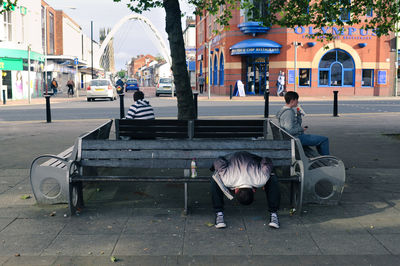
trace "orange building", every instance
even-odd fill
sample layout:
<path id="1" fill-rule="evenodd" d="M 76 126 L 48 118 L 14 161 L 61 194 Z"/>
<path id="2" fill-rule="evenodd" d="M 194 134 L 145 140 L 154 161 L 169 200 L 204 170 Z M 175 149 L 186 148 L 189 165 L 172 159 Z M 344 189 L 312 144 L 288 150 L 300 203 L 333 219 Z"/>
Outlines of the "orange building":
<path id="1" fill-rule="evenodd" d="M 270 29 L 262 26 L 258 23 L 249 21 L 245 14 L 239 10 L 233 10 L 233 17 L 230 23 L 230 29 L 223 31 L 217 35 L 212 32 L 216 29 L 221 30 L 220 26 L 215 23 L 214 17 L 205 12 L 200 16 L 196 16 L 196 68 L 197 76 L 204 75 L 207 89 L 210 82 L 212 94 L 229 95 L 231 85 L 234 89 L 237 80 L 242 80 L 246 95 L 262 95 L 268 88 L 271 96 L 277 94 L 277 81 L 280 70 L 285 73 L 285 91 L 294 90 L 303 96 L 331 96 L 333 91 L 339 91 L 339 95 L 376 96 L 388 96 L 393 95 L 393 79 L 394 73 L 390 66 L 393 56 L 390 37 L 386 36 L 378 38 L 373 30 L 363 30 L 360 26 L 347 26 L 340 32 L 338 27 L 327 27 L 322 30 L 334 34 L 335 40 L 321 42 L 315 39 L 308 38 L 308 34 L 316 34 L 313 26 L 290 28 L 273 27 Z"/>

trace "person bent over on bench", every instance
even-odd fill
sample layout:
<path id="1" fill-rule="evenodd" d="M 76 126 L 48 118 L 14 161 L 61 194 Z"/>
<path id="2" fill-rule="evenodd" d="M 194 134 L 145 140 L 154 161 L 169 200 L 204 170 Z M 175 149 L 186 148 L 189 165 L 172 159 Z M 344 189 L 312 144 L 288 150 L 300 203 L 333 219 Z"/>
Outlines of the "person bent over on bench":
<path id="1" fill-rule="evenodd" d="M 252 203 L 254 199 L 254 194 L 257 188 L 263 188 L 266 194 L 270 216 L 269 226 L 278 229 L 280 226 L 277 213 L 280 203 L 280 192 L 279 185 L 276 175 L 271 176 L 272 166 L 272 161 L 268 158 L 263 158 L 248 152 L 243 151 L 233 153 L 216 159 L 213 164 L 210 170 L 215 171 L 211 180 L 211 186 L 212 202 L 216 215 L 215 228 L 225 228 L 226 224 L 224 220 L 224 194 L 230 199 L 236 198 L 238 202 L 244 205 L 248 205 Z M 234 196 L 230 193 L 234 191 Z"/>

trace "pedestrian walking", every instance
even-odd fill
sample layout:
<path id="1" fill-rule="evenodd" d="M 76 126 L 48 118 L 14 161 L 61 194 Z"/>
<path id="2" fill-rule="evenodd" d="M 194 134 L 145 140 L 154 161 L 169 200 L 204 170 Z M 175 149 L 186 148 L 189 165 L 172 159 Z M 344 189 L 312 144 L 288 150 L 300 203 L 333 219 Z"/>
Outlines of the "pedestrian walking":
<path id="1" fill-rule="evenodd" d="M 202 74 L 200 74 L 198 79 L 200 94 L 204 93 L 203 92 L 205 80 Z"/>
<path id="2" fill-rule="evenodd" d="M 280 71 L 279 74 L 277 81 L 277 96 L 284 96 L 284 92 L 285 78 L 285 73 L 282 71 Z"/>
<path id="3" fill-rule="evenodd" d="M 56 80 L 56 78 L 53 78 L 52 82 L 51 83 L 51 88 L 53 92 L 53 96 L 56 96 L 58 91 L 58 84 Z"/>
<path id="4" fill-rule="evenodd" d="M 71 78 L 70 81 L 69 79 L 67 83 L 68 91 L 68 97 L 70 96 L 74 96 L 74 89 L 75 85 L 73 80 Z"/>

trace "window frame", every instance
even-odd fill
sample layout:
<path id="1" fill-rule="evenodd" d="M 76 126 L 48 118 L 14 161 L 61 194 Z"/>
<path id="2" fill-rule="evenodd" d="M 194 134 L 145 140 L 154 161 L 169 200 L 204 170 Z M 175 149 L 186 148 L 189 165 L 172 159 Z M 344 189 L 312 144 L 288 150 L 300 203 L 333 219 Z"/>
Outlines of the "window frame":
<path id="1" fill-rule="evenodd" d="M 374 82 L 375 84 L 374 80 L 375 76 L 374 78 L 375 73 L 374 75 L 374 69 L 362 69 L 361 74 L 361 87 L 374 87 Z M 368 86 L 363 84 L 364 80 L 364 70 L 370 70 L 372 74 L 371 81 L 371 85 Z"/>
<path id="2" fill-rule="evenodd" d="M 223 53 L 220 54 L 219 65 L 219 85 L 224 85 L 224 58 Z"/>
<path id="3" fill-rule="evenodd" d="M 215 85 L 218 85 L 218 58 L 216 53 L 214 57 L 213 72 L 213 83 L 211 84 Z"/>
<path id="4" fill-rule="evenodd" d="M 354 87 L 355 85 L 355 63 L 353 57 L 346 51 L 342 49 L 333 49 L 329 51 L 328 51 L 322 56 L 318 65 L 318 87 Z M 340 64 L 341 68 L 341 78 L 342 84 L 338 86 L 336 86 L 332 85 L 331 79 L 332 75 L 332 66 L 337 63 Z M 347 54 L 351 59 L 353 64 L 353 68 L 346 68 L 344 67 L 342 62 L 338 60 L 338 52 L 341 51 Z M 322 68 L 320 67 L 322 59 L 329 53 L 333 53 L 331 52 L 335 52 L 335 61 L 331 62 L 331 64 L 327 67 Z M 328 85 L 321 84 L 321 71 L 328 71 Z M 352 79 L 352 84 L 350 85 L 344 85 L 345 81 L 345 72 L 348 72 L 351 71 Z"/>
<path id="5" fill-rule="evenodd" d="M 312 69 L 310 68 L 299 68 L 298 72 L 299 82 L 299 87 L 311 87 L 312 79 Z M 308 70 L 309 72 L 309 85 L 300 85 L 300 74 L 301 70 Z"/>

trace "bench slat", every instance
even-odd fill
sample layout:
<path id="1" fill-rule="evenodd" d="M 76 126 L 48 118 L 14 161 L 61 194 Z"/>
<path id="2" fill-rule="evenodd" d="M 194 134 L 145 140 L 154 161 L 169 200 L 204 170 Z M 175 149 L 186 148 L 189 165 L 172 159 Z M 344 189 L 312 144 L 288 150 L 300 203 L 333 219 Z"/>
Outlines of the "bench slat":
<path id="1" fill-rule="evenodd" d="M 89 149 L 113 149 L 117 150 L 134 149 L 147 149 L 151 150 L 162 149 L 169 149 L 174 150 L 178 147 L 182 150 L 186 149 L 190 150 L 194 149 L 199 150 L 255 150 L 274 149 L 278 150 L 285 149 L 290 150 L 291 146 L 290 141 L 284 140 L 280 141 L 262 140 L 242 140 L 240 139 L 228 140 L 165 140 L 132 140 L 124 141 L 120 140 L 116 141 L 110 140 L 98 140 L 82 141 L 82 149 L 86 150 Z"/>
<path id="2" fill-rule="evenodd" d="M 189 159 L 194 158 L 198 159 L 207 158 L 214 159 L 220 156 L 224 156 L 233 151 L 227 150 L 219 150 L 215 151 L 203 150 L 131 150 L 133 151 L 125 150 L 86 150 L 82 152 L 82 159 L 106 159 L 110 158 L 117 159 L 181 159 Z M 249 152 L 257 155 L 261 157 L 268 157 L 272 159 L 291 159 L 291 154 L 290 150 L 268 150 L 258 151 L 246 150 Z"/>
<path id="3" fill-rule="evenodd" d="M 205 126 L 208 127 L 217 127 L 236 126 L 243 127 L 252 126 L 256 126 L 263 127 L 264 120 L 194 120 L 194 124 L 195 128 L 200 128 Z"/>
<path id="4" fill-rule="evenodd" d="M 203 132 L 205 133 L 199 132 L 195 132 L 194 134 L 194 138 L 225 138 L 223 139 L 230 138 L 249 138 L 249 140 L 254 137 L 262 137 L 263 135 L 263 133 L 257 132 L 216 132 L 218 133 L 210 132 Z"/>
<path id="5" fill-rule="evenodd" d="M 142 168 L 147 169 L 145 168 L 159 169 L 163 168 L 176 169 L 182 168 L 183 169 L 190 169 L 191 158 L 187 160 L 181 159 L 177 160 L 169 159 L 160 159 L 144 160 L 136 159 L 138 160 L 130 159 L 105 159 L 103 160 L 84 160 L 80 161 L 80 164 L 85 167 L 106 167 L 117 168 L 121 167 Z M 214 162 L 215 158 L 209 159 L 196 160 L 197 168 L 210 168 Z M 273 159 L 272 161 L 274 166 L 287 166 L 291 165 L 291 160 L 285 159 Z"/>

